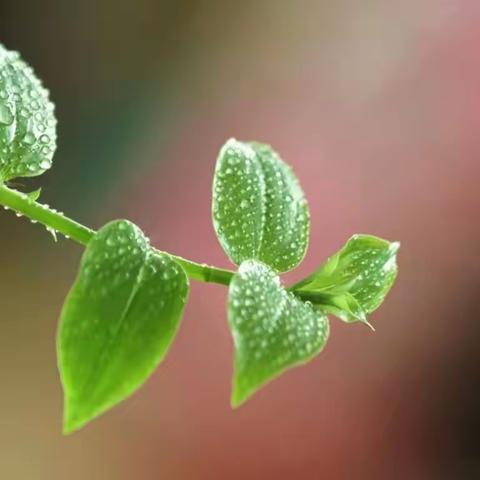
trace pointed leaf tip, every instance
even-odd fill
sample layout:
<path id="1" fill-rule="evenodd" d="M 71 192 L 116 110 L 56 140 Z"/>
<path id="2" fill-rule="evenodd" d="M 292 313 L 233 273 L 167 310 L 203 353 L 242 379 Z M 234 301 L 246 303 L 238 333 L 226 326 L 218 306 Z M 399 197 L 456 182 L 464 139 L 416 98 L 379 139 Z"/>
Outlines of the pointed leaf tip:
<path id="1" fill-rule="evenodd" d="M 400 247 L 400 242 L 392 242 L 370 235 L 354 235 L 341 250 L 331 257 L 314 273 L 294 286 L 291 290 L 299 297 L 310 300 L 316 307 L 327 313 L 333 314 L 347 322 L 361 321 L 374 330 L 367 320 L 367 316 L 379 307 L 390 290 L 396 278 L 398 270 L 396 256 Z"/>

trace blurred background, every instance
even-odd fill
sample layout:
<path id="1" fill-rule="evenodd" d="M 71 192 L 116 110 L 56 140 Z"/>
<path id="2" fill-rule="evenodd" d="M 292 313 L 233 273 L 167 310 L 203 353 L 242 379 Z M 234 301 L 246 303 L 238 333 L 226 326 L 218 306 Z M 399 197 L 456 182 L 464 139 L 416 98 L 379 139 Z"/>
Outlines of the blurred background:
<path id="1" fill-rule="evenodd" d="M 382 0 L 252 1 L 138 0 L 132 1 L 0 0 L 0 42 L 20 52 L 51 90 L 59 121 L 59 146 L 52 171 L 27 184 L 43 187 L 43 200 L 95 228 L 113 218 L 127 217 L 142 227 L 158 248 L 228 268 L 228 262 L 216 240 L 210 221 L 210 187 L 215 158 L 221 144 L 230 136 L 271 143 L 296 170 L 311 204 L 312 223 L 310 248 L 304 263 L 285 279 L 290 282 L 311 271 L 355 233 L 370 233 L 402 242 L 399 278 L 385 305 L 371 317 L 376 334 L 359 325 L 344 325 L 332 318 L 332 333 L 327 348 L 316 360 L 277 379 L 236 412 L 229 407 L 232 346 L 225 315 L 226 289 L 216 286 L 194 283 L 181 330 L 164 364 L 141 390 L 129 400 L 71 437 L 61 436 L 62 394 L 55 362 L 55 332 L 62 301 L 75 275 L 82 248 L 62 238 L 56 245 L 47 231 L 0 211 L 0 382 L 0 479 L 71 480 L 362 479 L 480 479 L 480 376 L 479 259 L 480 225 L 480 3 L 474 0 Z"/>

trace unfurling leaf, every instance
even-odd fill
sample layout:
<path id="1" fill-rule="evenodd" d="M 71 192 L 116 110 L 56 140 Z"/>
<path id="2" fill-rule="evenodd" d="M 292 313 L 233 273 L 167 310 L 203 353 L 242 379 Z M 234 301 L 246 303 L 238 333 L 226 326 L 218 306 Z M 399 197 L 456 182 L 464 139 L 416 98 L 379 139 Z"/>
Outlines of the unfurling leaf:
<path id="1" fill-rule="evenodd" d="M 56 121 L 54 113 L 54 106 L 49 99 L 49 93 L 43 86 L 30 67 L 22 60 L 17 52 L 8 51 L 0 43 L 0 183 L 18 177 L 31 177 L 40 175 L 51 167 L 52 158 L 56 148 Z"/>
<path id="2" fill-rule="evenodd" d="M 241 142 L 231 139 L 221 148 L 216 167 L 213 188 L 213 221 L 217 236 L 223 248 L 232 261 L 238 265 L 246 260 L 253 259 L 261 261 L 280 273 L 289 270 L 296 266 L 304 257 L 308 243 L 309 223 L 308 207 L 302 190 L 293 172 L 268 145 Z"/>
<path id="3" fill-rule="evenodd" d="M 115 221 L 102 228 L 89 243 L 82 260 L 78 276 L 67 298 L 62 314 L 58 337 L 58 360 L 65 396 L 64 428 L 67 433 L 78 429 L 90 420 L 121 401 L 142 385 L 164 357 L 176 334 L 188 293 L 188 280 L 183 270 L 169 255 L 152 250 L 142 232 L 132 223 L 125 221 Z"/>
<path id="4" fill-rule="evenodd" d="M 279 277 L 269 268 L 260 262 L 251 260 L 242 263 L 237 274 L 233 278 L 229 288 L 228 317 L 235 345 L 235 362 L 231 405 L 236 406 L 242 403 L 265 383 L 278 376 L 288 368 L 305 363 L 319 353 L 326 343 L 329 331 L 328 319 L 324 314 L 313 308 L 311 304 L 305 303 L 287 291 L 281 286 Z"/>
<path id="5" fill-rule="evenodd" d="M 322 311 L 333 314 L 347 322 L 361 321 L 367 323 L 367 316 L 380 306 L 393 284 L 397 274 L 396 254 L 399 248 L 399 242 L 390 242 L 374 236 L 366 235 L 354 235 L 339 252 L 332 256 L 316 272 L 297 284 L 290 289 L 298 296 L 310 301 Z"/>

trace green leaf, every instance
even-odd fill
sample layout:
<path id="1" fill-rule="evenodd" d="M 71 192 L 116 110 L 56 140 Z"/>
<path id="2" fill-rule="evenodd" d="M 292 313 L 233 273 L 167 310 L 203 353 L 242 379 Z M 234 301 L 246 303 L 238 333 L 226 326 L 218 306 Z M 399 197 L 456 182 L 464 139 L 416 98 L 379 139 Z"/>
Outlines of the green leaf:
<path id="1" fill-rule="evenodd" d="M 308 243 L 309 221 L 308 205 L 297 179 L 292 171 L 268 145 L 240 142 L 232 138 L 222 147 L 216 165 L 213 188 L 213 223 L 218 238 L 223 248 L 232 261 L 238 265 L 247 259 L 257 259 L 280 272 L 289 270 L 296 266 L 304 257 Z"/>
<path id="2" fill-rule="evenodd" d="M 390 242 L 374 236 L 366 235 L 354 235 L 339 252 L 328 259 L 325 264 L 307 278 L 290 289 L 297 295 L 312 302 L 324 312 L 333 314 L 347 322 L 359 321 L 367 323 L 367 316 L 380 306 L 393 284 L 397 274 L 396 256 L 399 248 L 399 242 Z"/>
<path id="3" fill-rule="evenodd" d="M 158 365 L 167 352 L 176 334 L 188 293 L 188 280 L 182 268 L 167 254 L 153 251 L 141 231 L 128 221 L 115 221 L 102 228 L 89 243 L 82 260 L 79 274 L 68 296 L 63 309 L 58 337 L 58 360 L 65 395 L 64 432 L 72 432 L 103 412 L 124 399 L 142 385 Z"/>
<path id="4" fill-rule="evenodd" d="M 311 304 L 303 302 L 282 287 L 278 276 L 267 266 L 257 261 L 252 260 L 242 263 L 237 273 L 233 278 L 229 287 L 228 316 L 235 346 L 235 361 L 233 387 L 231 402 L 233 406 L 238 406 L 268 381 L 278 376 L 288 368 L 305 363 L 318 354 L 323 348 L 327 341 L 329 330 L 328 320 L 326 316 L 313 308 Z"/>
<path id="5" fill-rule="evenodd" d="M 49 93 L 42 85 L 29 66 L 22 60 L 17 52 L 8 51 L 0 43 L 0 183 L 18 177 L 27 177 L 38 176 L 51 167 L 52 158 L 56 148 L 56 120 L 54 114 L 54 106 L 49 99 Z"/>

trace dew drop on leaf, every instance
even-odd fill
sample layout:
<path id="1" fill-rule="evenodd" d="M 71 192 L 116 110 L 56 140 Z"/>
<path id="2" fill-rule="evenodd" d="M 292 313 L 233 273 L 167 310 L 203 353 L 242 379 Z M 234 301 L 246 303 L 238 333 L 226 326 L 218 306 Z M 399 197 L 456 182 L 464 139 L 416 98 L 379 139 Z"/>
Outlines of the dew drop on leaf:
<path id="1" fill-rule="evenodd" d="M 49 98 L 49 92 L 43 87 L 41 82 L 35 75 L 32 70 L 20 57 L 16 52 L 8 51 L 0 43 L 0 182 L 10 180 L 17 177 L 30 177 L 39 175 L 51 167 L 52 160 L 56 147 L 56 120 L 54 114 L 54 107 Z"/>

